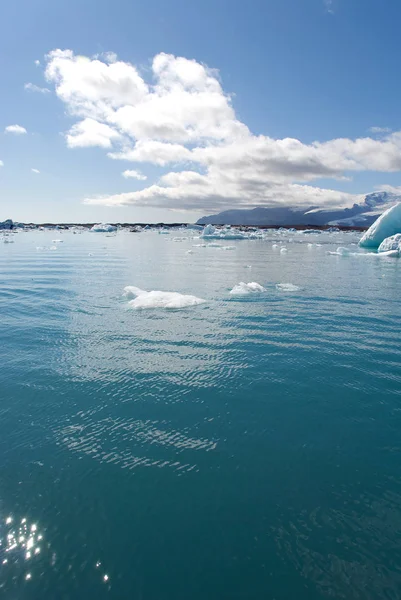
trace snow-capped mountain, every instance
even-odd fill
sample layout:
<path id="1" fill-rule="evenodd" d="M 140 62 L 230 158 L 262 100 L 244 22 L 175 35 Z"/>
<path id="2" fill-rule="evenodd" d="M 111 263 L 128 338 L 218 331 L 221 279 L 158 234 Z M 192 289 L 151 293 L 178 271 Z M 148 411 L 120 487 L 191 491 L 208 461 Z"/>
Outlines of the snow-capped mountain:
<path id="1" fill-rule="evenodd" d="M 236 209 L 224 211 L 215 215 L 205 216 L 198 220 L 199 224 L 255 225 L 276 225 L 280 226 L 301 225 L 332 225 L 355 226 L 370 226 L 382 212 L 401 200 L 401 196 L 393 193 L 382 191 L 366 195 L 364 201 L 358 204 L 354 204 L 351 208 L 330 210 L 312 206 L 306 209 L 302 209 L 295 207 L 259 207 L 252 209 Z"/>

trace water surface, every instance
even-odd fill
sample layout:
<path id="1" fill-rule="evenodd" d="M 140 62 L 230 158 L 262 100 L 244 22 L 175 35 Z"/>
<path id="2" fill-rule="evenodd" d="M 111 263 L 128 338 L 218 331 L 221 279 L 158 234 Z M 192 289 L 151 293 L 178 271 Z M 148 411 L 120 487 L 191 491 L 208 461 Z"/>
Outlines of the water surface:
<path id="1" fill-rule="evenodd" d="M 327 598 L 393 599 L 401 597 L 401 553 L 400 388 L 401 260 L 327 255 L 342 245 L 357 253 L 357 235 L 344 233 L 313 235 L 269 233 L 266 240 L 220 242 L 234 250 L 193 246 L 201 242 L 185 233 L 162 235 L 153 232 L 106 234 L 59 232 L 35 232 L 14 234 L 12 244 L 0 243 L 0 588 L 3 599 L 49 599 L 228 600 L 234 599 L 315 600 Z M 121 292 L 126 285 L 191 294 L 205 299 L 207 303 L 183 310 L 130 310 Z M 267 292 L 239 297 L 228 293 L 239 281 L 261 283 Z M 276 289 L 277 283 L 291 283 L 301 288 L 291 293 Z"/>

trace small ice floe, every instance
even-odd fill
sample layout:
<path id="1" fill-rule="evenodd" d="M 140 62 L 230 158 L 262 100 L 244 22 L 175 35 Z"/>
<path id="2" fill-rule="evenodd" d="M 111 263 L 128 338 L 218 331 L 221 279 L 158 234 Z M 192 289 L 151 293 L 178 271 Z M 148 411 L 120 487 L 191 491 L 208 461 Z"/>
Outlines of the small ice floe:
<path id="1" fill-rule="evenodd" d="M 193 247 L 206 247 L 206 244 L 202 243 L 198 243 L 200 244 L 193 244 Z"/>
<path id="2" fill-rule="evenodd" d="M 207 244 L 207 247 L 211 248 L 215 248 L 220 249 L 223 247 L 220 244 L 216 243 L 212 243 L 214 242 Z"/>
<path id="3" fill-rule="evenodd" d="M 59 239 L 56 239 L 52 240 L 52 243 L 63 243 L 64 240 Z"/>
<path id="4" fill-rule="evenodd" d="M 280 250 L 280 253 L 283 254 L 287 253 L 287 249 L 286 247 L 282 247 Z"/>
<path id="5" fill-rule="evenodd" d="M 328 251 L 327 254 L 332 255 L 344 256 L 348 256 L 352 254 L 350 250 L 348 248 L 344 247 L 338 247 L 336 251 Z"/>
<path id="6" fill-rule="evenodd" d="M 277 249 L 279 247 L 278 244 L 274 243 L 272 245 L 272 249 Z"/>
<path id="7" fill-rule="evenodd" d="M 276 284 L 276 289 L 280 291 L 287 292 L 294 292 L 299 290 L 301 288 L 300 287 L 291 283 L 278 283 L 280 284 Z"/>
<path id="8" fill-rule="evenodd" d="M 247 283 L 241 282 L 234 286 L 230 292 L 230 294 L 235 295 L 243 295 L 255 293 L 261 293 L 267 290 L 257 282 L 251 282 Z"/>
<path id="9" fill-rule="evenodd" d="M 154 309 L 158 308 L 173 309 L 180 309 L 198 305 L 205 303 L 207 301 L 192 295 L 187 295 L 176 292 L 169 292 L 153 290 L 149 292 L 133 286 L 128 286 L 124 288 L 124 296 L 130 300 L 129 303 L 130 307 L 137 309 Z"/>
<path id="10" fill-rule="evenodd" d="M 117 227 L 113 225 L 101 223 L 102 224 L 95 224 L 90 230 L 90 231 L 95 232 L 103 232 L 107 233 L 117 231 Z"/>
<path id="11" fill-rule="evenodd" d="M 4 237 L 3 240 L 4 243 L 14 243 L 14 240 L 8 237 Z"/>
<path id="12" fill-rule="evenodd" d="M 235 250 L 235 246 L 222 246 L 221 249 L 222 250 L 228 251 Z"/>
<path id="13" fill-rule="evenodd" d="M 193 254 L 194 252 L 194 251 L 190 249 L 191 250 L 187 250 L 186 253 L 187 254 Z"/>

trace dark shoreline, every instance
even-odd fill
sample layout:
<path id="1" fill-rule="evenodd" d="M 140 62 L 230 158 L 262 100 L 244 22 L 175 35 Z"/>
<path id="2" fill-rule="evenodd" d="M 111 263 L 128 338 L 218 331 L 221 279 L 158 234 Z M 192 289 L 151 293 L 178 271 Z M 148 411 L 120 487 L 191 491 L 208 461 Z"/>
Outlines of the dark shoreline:
<path id="1" fill-rule="evenodd" d="M 279 229 L 312 230 L 327 231 L 332 229 L 343 231 L 364 231 L 369 228 L 366 226 L 349 226 L 311 225 L 301 225 L 295 224 L 286 226 L 278 225 L 236 225 L 231 227 L 244 231 L 259 229 Z M 124 228 L 141 227 L 172 229 L 183 227 L 190 227 L 194 224 L 186 223 L 142 223 L 138 222 L 132 223 L 112 222 L 111 225 Z M 50 228 L 68 229 L 74 227 L 82 227 L 89 229 L 97 223 L 49 223 L 20 223 L 26 227 L 37 228 L 41 227 Z M 225 226 L 217 223 L 214 227 L 221 228 Z"/>

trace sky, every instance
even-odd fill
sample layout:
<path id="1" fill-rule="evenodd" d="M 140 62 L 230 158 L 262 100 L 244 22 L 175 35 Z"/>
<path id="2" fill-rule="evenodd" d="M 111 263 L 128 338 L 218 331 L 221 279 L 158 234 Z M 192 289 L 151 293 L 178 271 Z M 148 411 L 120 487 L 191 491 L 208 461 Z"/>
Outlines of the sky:
<path id="1" fill-rule="evenodd" d="M 202 216 L 233 208 L 253 208 L 257 206 L 338 207 L 350 206 L 374 190 L 401 192 L 401 126 L 399 70 L 401 5 L 398 0 L 150 0 L 143 1 L 127 0 L 15 0 L 0 5 L 0 221 L 7 218 L 27 222 L 192 222 Z"/>

